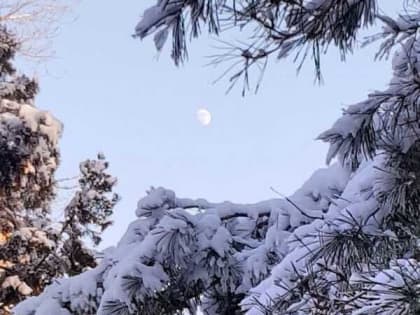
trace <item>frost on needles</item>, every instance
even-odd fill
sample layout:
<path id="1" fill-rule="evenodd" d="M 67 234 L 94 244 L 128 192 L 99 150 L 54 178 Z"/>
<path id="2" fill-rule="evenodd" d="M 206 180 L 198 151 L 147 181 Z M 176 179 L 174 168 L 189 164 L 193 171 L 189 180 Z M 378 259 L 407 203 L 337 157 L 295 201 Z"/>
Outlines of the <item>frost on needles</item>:
<path id="1" fill-rule="evenodd" d="M 418 39 L 419 9 L 414 6 L 415 1 L 403 1 L 415 7 L 396 19 L 378 15 L 375 1 L 347 0 L 281 1 L 245 1 L 256 4 L 256 9 L 267 9 L 266 15 L 244 15 L 261 27 L 278 46 L 278 52 L 290 52 L 300 44 L 308 44 L 320 48 L 333 44 L 344 52 L 351 47 L 358 28 L 377 19 L 383 22 L 382 32 L 370 40 L 381 40 L 378 56 L 387 56 L 397 44 L 393 59 L 393 75 L 387 88 L 370 94 L 365 100 L 349 107 L 330 129 L 318 137 L 330 144 L 327 160 L 332 163 L 329 167 L 318 170 L 292 196 L 246 205 L 179 198 L 173 191 L 162 188 L 151 189 L 138 205 L 136 218 L 116 247 L 106 249 L 98 266 L 75 277 L 59 279 L 38 296 L 29 298 L 15 308 L 15 315 L 34 315 L 55 314 L 64 315 L 195 314 L 199 308 L 204 314 L 289 315 L 325 314 L 416 315 L 420 313 L 420 208 L 420 62 L 420 43 Z M 227 1 L 160 1 L 148 11 L 148 15 L 137 27 L 138 36 L 143 37 L 155 31 L 172 30 L 174 37 L 174 57 L 178 57 L 184 42 L 178 40 L 188 12 L 196 23 L 210 23 L 209 27 L 215 31 L 215 4 L 223 4 Z M 267 13 L 277 5 L 284 18 L 280 25 L 293 33 L 285 33 L 271 24 L 278 21 Z M 353 19 L 344 23 L 342 19 L 349 15 Z M 292 34 L 296 37 L 280 37 Z"/>

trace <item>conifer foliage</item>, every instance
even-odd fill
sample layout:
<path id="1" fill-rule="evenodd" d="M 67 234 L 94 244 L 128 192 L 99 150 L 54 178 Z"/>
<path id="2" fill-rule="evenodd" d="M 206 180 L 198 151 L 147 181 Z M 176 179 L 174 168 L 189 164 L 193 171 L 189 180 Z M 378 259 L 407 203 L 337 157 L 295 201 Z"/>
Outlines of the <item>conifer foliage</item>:
<path id="1" fill-rule="evenodd" d="M 100 241 L 99 230 L 107 227 L 112 209 L 119 197 L 111 194 L 116 180 L 107 173 L 107 164 L 102 155 L 96 160 L 82 162 L 80 169 L 79 188 L 71 202 L 66 208 L 64 218 L 59 222 L 51 220 L 51 204 L 56 195 L 57 185 L 54 175 L 59 163 L 58 141 L 62 131 L 62 124 L 49 113 L 38 109 L 33 104 L 38 88 L 36 81 L 17 73 L 12 64 L 12 60 L 19 46 L 13 35 L 4 28 L 0 28 L 0 315 L 9 314 L 11 308 L 28 295 L 39 294 L 54 277 L 79 273 L 87 267 L 95 267 L 94 253 L 85 246 L 85 237 L 91 237 L 96 244 Z"/>
<path id="2" fill-rule="evenodd" d="M 139 203 L 136 213 L 139 218 L 132 223 L 117 246 L 106 251 L 98 267 L 71 278 L 62 279 L 51 285 L 38 297 L 30 298 L 16 307 L 15 315 L 61 314 L 66 315 L 196 314 L 199 309 L 206 315 L 302 315 L 317 314 L 418 315 L 420 311 L 420 211 L 419 207 L 420 185 L 420 62 L 420 42 L 418 38 L 420 15 L 419 1 L 401 1 L 407 8 L 395 19 L 379 14 L 378 3 L 372 0 L 324 0 L 232 1 L 159 0 L 157 4 L 148 10 L 136 30 L 138 36 L 143 37 L 155 31 L 155 39 L 159 49 L 168 31 L 173 33 L 173 57 L 180 62 L 185 55 L 185 33 L 189 24 L 193 35 L 197 35 L 201 25 L 207 25 L 210 31 L 217 33 L 224 14 L 232 13 L 230 22 L 239 25 L 255 22 L 264 35 L 260 37 L 263 47 L 272 47 L 277 56 L 282 57 L 296 50 L 313 52 L 316 68 L 319 64 L 320 52 L 329 45 L 336 45 L 344 55 L 354 47 L 358 28 L 376 21 L 383 23 L 382 32 L 368 41 L 381 40 L 378 57 L 392 54 L 393 75 L 386 90 L 373 92 L 364 100 L 347 108 L 331 128 L 320 135 L 320 139 L 330 144 L 327 160 L 330 165 L 315 172 L 306 183 L 291 196 L 248 205 L 235 204 L 227 202 L 219 204 L 177 197 L 173 191 L 162 188 L 151 189 Z M 240 56 L 250 62 L 261 53 L 258 46 L 251 43 L 248 52 Z"/>

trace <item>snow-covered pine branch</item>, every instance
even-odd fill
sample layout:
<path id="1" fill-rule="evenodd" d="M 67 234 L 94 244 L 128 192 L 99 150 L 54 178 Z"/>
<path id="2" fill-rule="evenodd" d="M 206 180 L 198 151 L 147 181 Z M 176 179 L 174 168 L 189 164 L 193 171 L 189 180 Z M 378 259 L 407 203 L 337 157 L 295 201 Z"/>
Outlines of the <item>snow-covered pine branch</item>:
<path id="1" fill-rule="evenodd" d="M 343 59 L 356 47 L 358 30 L 371 26 L 377 20 L 378 4 L 376 0 L 279 0 L 275 1 L 265 0 L 261 1 L 243 0 L 157 0 L 156 4 L 146 10 L 135 29 L 135 37 L 142 39 L 154 33 L 154 41 L 157 49 L 161 51 L 170 34 L 172 41 L 171 55 L 177 66 L 188 58 L 187 47 L 187 38 L 195 38 L 201 35 L 202 29 L 207 29 L 209 34 L 220 36 L 227 30 L 237 30 L 243 36 L 234 40 L 219 40 L 220 52 L 213 55 L 212 62 L 216 65 L 225 63 L 227 70 L 224 75 L 229 76 L 229 89 L 238 82 L 243 80 L 242 94 L 252 85 L 250 76 L 255 76 L 254 85 L 258 88 L 270 57 L 281 59 L 294 54 L 299 69 L 307 57 L 312 57 L 314 63 L 316 79 L 321 80 L 321 61 L 323 53 L 331 46 L 337 47 Z"/>
<path id="2" fill-rule="evenodd" d="M 332 202 L 336 202 L 348 179 L 349 172 L 336 164 L 327 169 L 318 170 L 304 186 L 289 198 L 295 205 L 284 199 L 275 199 L 251 205 L 243 205 L 228 203 L 215 204 L 202 200 L 178 199 L 172 191 L 161 188 L 152 189 L 138 204 L 137 214 L 139 218 L 130 225 L 125 235 L 116 247 L 106 251 L 103 260 L 97 268 L 74 278 L 60 280 L 39 297 L 30 298 L 16 309 L 17 314 L 40 314 L 47 311 L 58 314 L 66 310 L 72 314 L 112 314 L 121 308 L 128 312 L 143 311 L 148 314 L 174 313 L 183 309 L 195 309 L 198 304 L 209 312 L 234 313 L 239 311 L 239 303 L 250 289 L 268 276 L 271 269 L 288 251 L 288 239 L 298 227 L 312 221 L 296 209 L 296 205 L 319 217 L 324 216 Z M 88 293 L 83 287 L 90 283 Z"/>
<path id="3" fill-rule="evenodd" d="M 308 57 L 313 60 L 317 80 L 322 80 L 322 58 L 329 48 L 335 47 L 343 60 L 358 47 L 358 42 L 362 42 L 362 46 L 379 41 L 379 46 L 376 58 L 385 58 L 392 55 L 392 51 L 402 43 L 415 40 L 417 35 L 419 14 L 419 5 L 417 1 L 400 0 L 402 12 L 397 18 L 385 15 L 381 8 L 381 2 L 377 0 L 265 0 L 261 1 L 243 0 L 156 0 L 156 4 L 147 9 L 136 26 L 134 36 L 142 39 L 153 34 L 156 48 L 161 51 L 168 38 L 172 39 L 171 55 L 177 65 L 188 59 L 187 46 L 187 38 L 198 38 L 205 29 L 211 34 L 220 38 L 216 46 L 221 50 L 212 54 L 211 63 L 217 65 L 223 64 L 226 68 L 221 77 L 228 76 L 229 90 L 238 82 L 243 81 L 242 90 L 243 95 L 253 84 L 257 90 L 261 83 L 265 71 L 271 58 L 280 59 L 292 57 L 299 70 Z M 376 23 L 383 27 L 377 34 L 369 35 L 364 39 L 359 38 L 361 29 L 370 29 Z M 231 37 L 233 30 L 237 30 L 238 40 L 224 40 L 223 33 Z"/>

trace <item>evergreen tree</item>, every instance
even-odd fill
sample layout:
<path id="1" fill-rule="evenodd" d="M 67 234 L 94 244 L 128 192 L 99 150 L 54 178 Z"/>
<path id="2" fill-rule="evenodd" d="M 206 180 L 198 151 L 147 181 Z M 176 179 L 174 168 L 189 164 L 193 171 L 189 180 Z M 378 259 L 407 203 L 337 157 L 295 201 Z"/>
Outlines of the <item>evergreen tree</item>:
<path id="1" fill-rule="evenodd" d="M 50 114 L 34 107 L 33 102 L 39 86 L 33 79 L 16 73 L 11 60 L 20 46 L 5 28 L 0 28 L 0 315 L 9 314 L 11 307 L 29 295 L 38 294 L 57 276 L 77 274 L 89 267 L 96 266 L 95 253 L 86 246 L 86 237 L 90 237 L 96 245 L 100 240 L 100 230 L 109 226 L 109 217 L 118 198 L 111 193 L 117 180 L 107 173 L 107 163 L 102 155 L 96 160 L 87 160 L 80 165 L 79 189 L 65 210 L 65 215 L 61 223 L 52 221 L 50 213 L 51 204 L 55 197 L 57 188 L 57 182 L 54 177 L 59 161 L 58 141 L 62 131 L 62 124 Z"/>
<path id="2" fill-rule="evenodd" d="M 201 200 L 179 198 L 170 190 L 162 188 L 151 189 L 139 203 L 136 213 L 139 218 L 132 223 L 116 247 L 108 249 L 97 267 L 74 277 L 59 280 L 47 288 L 40 296 L 30 298 L 16 307 L 15 315 L 60 314 L 64 315 L 195 314 L 199 308 L 206 315 L 246 314 L 251 315 L 300 315 L 319 314 L 420 315 L 420 211 L 419 207 L 420 185 L 420 74 L 418 29 L 420 19 L 418 1 L 400 1 L 411 8 L 395 19 L 378 14 L 376 0 L 323 0 L 235 1 L 229 5 L 226 0 L 214 1 L 182 1 L 160 0 L 157 5 L 147 10 L 143 19 L 137 27 L 137 35 L 143 37 L 157 29 L 155 40 L 159 49 L 169 29 L 173 35 L 173 56 L 177 62 L 185 58 L 185 21 L 188 12 L 193 36 L 198 34 L 200 24 L 208 24 L 210 32 L 218 32 L 225 13 L 235 25 L 254 23 L 261 34 L 259 45 L 252 43 L 241 56 L 250 66 L 261 54 L 263 60 L 271 50 L 281 58 L 296 49 L 313 52 L 318 74 L 321 52 L 330 45 L 336 45 L 344 55 L 353 48 L 358 29 L 377 20 L 384 22 L 382 32 L 369 40 L 382 40 L 378 57 L 394 53 L 392 78 L 387 89 L 370 94 L 367 99 L 348 107 L 332 127 L 320 135 L 320 139 L 331 144 L 326 161 L 332 165 L 315 172 L 307 182 L 291 196 L 248 205 L 226 203 L 216 204 Z"/>

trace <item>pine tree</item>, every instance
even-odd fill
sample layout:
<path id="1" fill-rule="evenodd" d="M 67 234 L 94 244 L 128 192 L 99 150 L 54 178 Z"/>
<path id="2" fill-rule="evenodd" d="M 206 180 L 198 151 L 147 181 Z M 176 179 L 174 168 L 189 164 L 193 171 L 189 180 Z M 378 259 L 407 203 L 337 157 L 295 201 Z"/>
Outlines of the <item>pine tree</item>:
<path id="1" fill-rule="evenodd" d="M 219 204 L 177 197 L 173 191 L 162 188 L 151 189 L 138 204 L 137 217 L 117 246 L 106 251 L 97 267 L 72 278 L 61 279 L 47 288 L 39 297 L 30 298 L 16 307 L 15 315 L 38 315 L 50 313 L 67 315 L 196 314 L 199 308 L 205 315 L 252 315 L 302 315 L 317 314 L 418 315 L 420 311 L 420 211 L 419 207 L 420 185 L 420 82 L 419 69 L 420 43 L 418 36 L 420 9 L 415 1 L 400 1 L 411 6 L 395 19 L 378 14 L 377 1 L 359 0 L 323 0 L 236 1 L 229 7 L 227 1 L 161 1 L 147 11 L 137 28 L 137 35 L 143 37 L 157 30 L 155 38 L 159 49 L 169 29 L 174 35 L 173 57 L 180 62 L 185 55 L 185 20 L 188 12 L 193 35 L 198 34 L 199 26 L 205 23 L 212 32 L 219 32 L 223 14 L 231 14 L 231 23 L 256 23 L 265 36 L 259 38 L 278 47 L 274 51 L 281 58 L 296 49 L 313 52 L 317 72 L 322 51 L 329 45 L 336 45 L 344 55 L 354 47 L 358 28 L 382 20 L 383 30 L 369 40 L 381 40 L 378 57 L 393 54 L 393 74 L 387 89 L 370 94 L 365 100 L 348 107 L 332 127 L 320 135 L 319 139 L 330 143 L 327 157 L 328 167 L 318 170 L 293 195 L 244 206 L 227 202 Z M 251 62 L 259 50 L 252 50 L 241 57 Z"/>
<path id="2" fill-rule="evenodd" d="M 65 210 L 65 218 L 60 222 L 56 222 L 51 219 L 51 204 L 56 195 L 57 185 L 54 175 L 59 163 L 58 141 L 62 131 L 62 124 L 49 113 L 38 109 L 34 105 L 34 98 L 38 90 L 38 85 L 36 81 L 16 72 L 11 61 L 19 47 L 12 34 L 4 28 L 0 28 L 0 315 L 9 314 L 11 307 L 29 295 L 41 293 L 44 287 L 58 276 L 78 274 L 88 267 L 96 266 L 95 253 L 86 247 L 86 237 L 90 237 L 97 244 L 100 240 L 100 230 L 109 226 L 109 217 L 118 197 L 111 194 L 116 180 L 107 173 L 107 163 L 102 155 L 96 160 L 88 160 L 82 163 L 80 169 L 79 187 L 70 203 Z"/>

